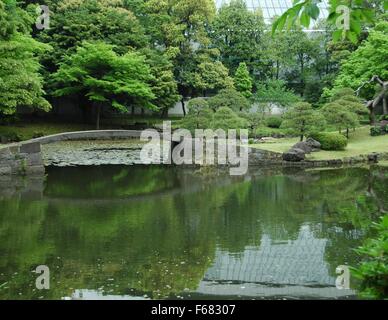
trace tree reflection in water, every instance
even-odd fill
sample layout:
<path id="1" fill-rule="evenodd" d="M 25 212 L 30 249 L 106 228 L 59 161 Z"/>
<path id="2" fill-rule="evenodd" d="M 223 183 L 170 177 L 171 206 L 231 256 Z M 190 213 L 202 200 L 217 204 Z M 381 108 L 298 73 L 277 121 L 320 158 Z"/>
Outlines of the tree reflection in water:
<path id="1" fill-rule="evenodd" d="M 0 183 L 0 298 L 47 299 L 58 299 L 86 289 L 112 296 L 163 298 L 220 295 L 261 297 L 265 295 L 307 295 L 334 297 L 335 268 L 341 264 L 354 265 L 358 260 L 353 251 L 370 232 L 369 227 L 372 221 L 388 211 L 388 169 L 381 167 L 302 171 L 251 169 L 247 176 L 233 178 L 223 174 L 216 175 L 211 179 L 205 179 L 191 170 L 171 167 L 111 167 L 49 168 L 46 183 L 39 180 Z M 51 289 L 46 291 L 35 290 L 35 274 L 30 271 L 40 264 L 49 265 L 51 272 Z"/>

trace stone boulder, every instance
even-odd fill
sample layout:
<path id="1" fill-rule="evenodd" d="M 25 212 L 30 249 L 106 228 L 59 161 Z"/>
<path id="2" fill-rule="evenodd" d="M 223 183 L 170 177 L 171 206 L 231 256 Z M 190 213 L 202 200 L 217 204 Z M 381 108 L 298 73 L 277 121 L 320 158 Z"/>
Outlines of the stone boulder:
<path id="1" fill-rule="evenodd" d="M 297 162 L 303 161 L 305 158 L 305 151 L 301 149 L 297 148 L 291 148 L 290 150 L 284 153 L 283 153 L 282 157 L 284 161 Z"/>
<path id="2" fill-rule="evenodd" d="M 321 143 L 317 141 L 312 138 L 308 138 L 306 141 L 306 145 L 307 144 L 311 147 L 313 151 L 317 151 L 321 149 Z"/>
<path id="3" fill-rule="evenodd" d="M 307 154 L 311 153 L 313 149 L 312 148 L 307 142 L 299 142 L 295 144 L 291 149 L 300 149 L 304 151 L 304 153 L 308 153 Z"/>

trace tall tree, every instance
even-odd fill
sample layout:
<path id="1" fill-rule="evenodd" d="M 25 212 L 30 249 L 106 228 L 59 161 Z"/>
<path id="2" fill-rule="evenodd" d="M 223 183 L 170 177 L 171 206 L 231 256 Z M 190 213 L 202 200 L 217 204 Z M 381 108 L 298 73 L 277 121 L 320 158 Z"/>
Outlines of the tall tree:
<path id="1" fill-rule="evenodd" d="M 252 86 L 253 88 L 252 80 L 250 76 L 249 72 L 245 63 L 240 63 L 238 68 L 235 74 L 234 81 L 234 85 L 238 92 L 239 91 L 245 98 L 250 99 L 252 96 Z"/>
<path id="2" fill-rule="evenodd" d="M 345 60 L 341 66 L 340 72 L 335 82 L 336 87 L 350 87 L 356 91 L 361 96 L 371 101 L 368 105 L 370 112 L 371 123 L 374 122 L 376 106 L 383 102 L 384 109 L 384 113 L 388 114 L 387 96 L 388 86 L 383 84 L 388 81 L 388 21 L 382 21 L 371 31 L 369 36 L 360 46 L 357 50 L 350 54 L 349 58 Z M 376 82 L 380 87 L 376 92 Z M 377 93 L 377 99 L 374 98 Z"/>
<path id="3" fill-rule="evenodd" d="M 110 106 L 121 112 L 127 112 L 127 105 L 135 105 L 155 109 L 155 106 L 150 102 L 155 98 L 149 83 L 153 80 L 149 66 L 145 62 L 145 58 L 135 53 L 129 52 L 124 55 L 117 55 L 113 50 L 113 46 L 102 43 L 94 43 L 84 42 L 82 46 L 77 49 L 76 53 L 68 57 L 58 70 L 53 76 L 56 86 L 55 95 L 60 96 L 77 94 L 85 96 L 93 105 L 97 109 L 96 124 L 96 128 L 99 129 L 101 108 L 105 105 Z"/>
<path id="4" fill-rule="evenodd" d="M 28 32 L 30 25 L 32 21 L 26 12 L 17 7 L 16 1 L 10 0 L 4 1 L 0 0 L 0 104 L 0 113 L 5 114 L 14 114 L 19 106 L 27 106 L 39 108 L 48 111 L 51 106 L 43 97 L 44 93 L 43 88 L 43 79 L 39 72 L 41 68 L 38 57 L 51 48 L 48 46 L 40 43 L 31 38 Z"/>
<path id="5" fill-rule="evenodd" d="M 50 8 L 52 12 L 50 16 L 50 28 L 39 33 L 38 38 L 42 41 L 51 45 L 54 49 L 52 53 L 46 57 L 45 62 L 49 68 L 49 71 L 55 71 L 65 55 L 74 53 L 79 45 L 84 41 L 102 41 L 115 46 L 115 51 L 121 54 L 125 53 L 130 49 L 137 49 L 145 47 L 148 41 L 143 28 L 134 14 L 129 10 L 125 8 L 122 0 L 86 0 L 82 1 L 76 0 L 66 0 L 62 1 L 50 1 Z"/>
<path id="6" fill-rule="evenodd" d="M 261 51 L 262 52 L 264 48 L 263 41 L 265 26 L 263 17 L 260 11 L 249 11 L 244 0 L 233 0 L 228 3 L 223 5 L 220 9 L 216 17 L 210 27 L 210 36 L 212 39 L 213 45 L 219 49 L 221 53 L 221 61 L 234 73 L 242 61 L 247 64 L 249 71 L 253 74 L 262 69 L 263 64 Z"/>
<path id="7" fill-rule="evenodd" d="M 185 105 L 185 98 L 195 96 L 204 91 L 224 87 L 221 80 L 228 76 L 228 70 L 216 60 L 219 53 L 215 50 L 208 50 L 210 40 L 206 31 L 206 27 L 211 23 L 216 13 L 214 1 L 210 0 L 167 0 L 163 1 L 157 0 L 149 0 L 145 5 L 146 20 L 147 30 L 151 36 L 153 46 L 160 48 L 165 51 L 166 55 L 170 57 L 174 67 L 174 74 L 178 84 L 178 89 L 181 96 L 183 113 L 186 114 Z"/>
<path id="8" fill-rule="evenodd" d="M 151 69 L 151 73 L 153 77 L 150 83 L 153 92 L 155 96 L 153 103 L 157 108 L 162 118 L 168 116 L 168 110 L 174 106 L 179 101 L 180 97 L 178 93 L 178 86 L 174 76 L 172 63 L 163 53 L 158 50 L 153 50 L 148 48 L 140 51 L 146 56 L 146 61 L 149 65 Z"/>

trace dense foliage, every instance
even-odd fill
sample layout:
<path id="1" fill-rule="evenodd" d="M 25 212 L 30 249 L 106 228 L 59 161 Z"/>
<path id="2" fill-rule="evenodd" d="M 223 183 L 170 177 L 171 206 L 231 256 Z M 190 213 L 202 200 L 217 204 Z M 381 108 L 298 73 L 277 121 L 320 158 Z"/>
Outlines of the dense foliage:
<path id="1" fill-rule="evenodd" d="M 237 103 L 229 104 L 215 102 L 215 108 L 228 107 L 236 111 L 247 110 L 253 102 L 262 114 L 269 113 L 275 105 L 285 109 L 302 98 L 317 106 L 325 86 L 331 87 L 340 63 L 337 52 L 351 52 L 357 48 L 344 45 L 340 48 L 333 48 L 331 37 L 322 33 L 308 34 L 296 25 L 290 33 L 282 33 L 273 38 L 259 11 L 249 10 L 243 0 L 234 0 L 224 5 L 216 12 L 214 0 L 176 0 L 170 1 L 148 0 L 68 0 L 64 1 L 46 0 L 41 2 L 50 7 L 50 24 L 48 29 L 38 30 L 34 25 L 37 15 L 35 1 L 21 2 L 14 0 L 2 0 L 0 14 L 0 59 L 2 66 L 0 88 L 3 97 L 0 108 L 2 114 L 14 113 L 17 106 L 30 106 L 49 110 L 49 102 L 56 105 L 59 100 L 52 98 L 66 91 L 63 82 L 53 81 L 52 76 L 75 55 L 85 42 L 112 45 L 112 52 L 121 57 L 129 53 L 143 57 L 152 77 L 147 83 L 153 94 L 141 108 L 146 110 L 150 104 L 154 105 L 153 111 L 165 117 L 178 101 L 182 102 L 183 114 L 187 112 L 186 101 L 199 96 L 213 96 L 220 92 L 224 99 L 226 95 Z M 83 87 L 73 101 L 85 109 L 88 102 L 88 88 Z M 133 95 L 120 104 L 129 112 L 139 105 L 137 96 Z M 116 96 L 113 87 L 108 96 Z M 245 101 L 238 95 L 234 98 L 236 92 L 250 101 Z M 8 67 L 16 71 L 11 76 Z"/>
<path id="2" fill-rule="evenodd" d="M 364 259 L 360 266 L 352 270 L 352 274 L 357 278 L 361 280 L 361 286 L 360 295 L 365 298 L 374 299 L 386 299 L 388 296 L 388 276 L 387 278 L 388 270 L 388 216 L 384 216 L 379 223 L 373 223 L 374 227 L 377 231 L 377 236 L 374 238 L 369 240 L 361 247 L 357 251 Z"/>
<path id="3" fill-rule="evenodd" d="M 28 106 L 40 108 L 47 111 L 51 108 L 49 104 L 43 97 L 43 81 L 42 77 L 39 73 L 41 66 L 38 59 L 39 56 L 51 48 L 35 40 L 29 35 L 29 25 L 31 22 L 31 17 L 17 7 L 15 1 L 0 1 L 0 105 L 0 114 L 14 114 L 17 110 L 17 106 Z"/>

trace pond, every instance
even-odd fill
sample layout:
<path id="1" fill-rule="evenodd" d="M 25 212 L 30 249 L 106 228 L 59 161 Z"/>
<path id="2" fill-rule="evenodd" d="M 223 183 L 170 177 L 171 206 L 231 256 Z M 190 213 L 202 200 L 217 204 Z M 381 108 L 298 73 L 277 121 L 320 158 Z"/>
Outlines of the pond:
<path id="1" fill-rule="evenodd" d="M 388 168 L 374 167 L 321 170 L 281 169 L 251 169 L 244 177 L 232 177 L 212 169 L 202 170 L 152 166 L 113 166 L 87 167 L 48 167 L 46 179 L 15 180 L 0 182 L 0 299 L 61 299 L 66 297 L 76 299 L 204 299 L 223 298 L 227 299 L 306 298 L 352 298 L 356 293 L 356 286 L 347 291 L 335 288 L 336 267 L 340 265 L 356 265 L 358 259 L 353 249 L 372 233 L 369 225 L 388 210 Z M 33 272 L 38 265 L 48 265 L 50 272 L 50 290 L 38 290 L 35 286 L 37 274 Z"/>

